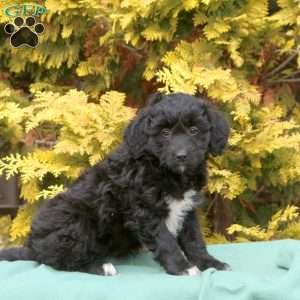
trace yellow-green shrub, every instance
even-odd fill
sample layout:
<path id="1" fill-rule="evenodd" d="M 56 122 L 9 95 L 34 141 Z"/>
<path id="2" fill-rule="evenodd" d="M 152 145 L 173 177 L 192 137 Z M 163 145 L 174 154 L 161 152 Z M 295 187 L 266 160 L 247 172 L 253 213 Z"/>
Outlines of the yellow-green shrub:
<path id="1" fill-rule="evenodd" d="M 56 133 L 56 137 L 52 142 L 51 148 L 41 148 L 35 147 L 26 154 L 11 154 L 4 157 L 0 160 L 0 174 L 4 174 L 8 178 L 14 175 L 19 174 L 21 186 L 21 196 L 26 202 L 12 223 L 10 234 L 13 241 L 21 242 L 29 232 L 32 216 L 42 201 L 63 190 L 64 185 L 78 177 L 81 171 L 100 160 L 109 152 L 119 144 L 124 126 L 134 115 L 134 109 L 124 106 L 125 95 L 114 91 L 108 92 L 95 102 L 88 102 L 88 97 L 84 92 L 71 90 L 63 95 L 51 92 L 38 92 L 30 104 L 24 108 L 7 106 L 0 107 L 0 114 L 7 117 L 11 114 L 20 116 L 20 121 L 24 124 L 25 132 L 38 131 L 42 136 L 46 129 Z M 14 104 L 8 100 L 5 104 Z M 47 139 L 47 135 L 41 138 Z"/>
<path id="2" fill-rule="evenodd" d="M 224 111 L 231 123 L 232 131 L 227 152 L 221 157 L 209 160 L 210 176 L 208 187 L 208 194 L 213 203 L 206 208 L 212 225 L 221 218 L 227 221 L 218 230 L 225 233 L 225 227 L 233 222 L 245 226 L 266 226 L 273 213 L 291 203 L 298 204 L 300 192 L 300 133 L 299 87 L 293 83 L 299 81 L 299 48 L 298 43 L 300 2 L 284 0 L 255 0 L 227 1 L 217 0 L 149 1 L 121 0 L 108 1 L 86 0 L 78 1 L 66 0 L 62 1 L 46 0 L 46 5 L 49 11 L 42 19 L 47 29 L 37 49 L 13 49 L 4 39 L 0 47 L 0 78 L 5 77 L 15 89 L 4 90 L 0 96 L 4 101 L 0 109 L 0 119 L 12 143 L 37 130 L 48 143 L 50 149 L 40 149 L 34 146 L 27 148 L 28 154 L 12 155 L 2 159 L 0 165 L 3 172 L 20 173 L 22 194 L 27 204 L 16 220 L 21 229 L 11 229 L 15 239 L 21 231 L 22 238 L 28 230 L 29 219 L 25 219 L 26 207 L 31 209 L 44 198 L 60 190 L 64 184 L 75 178 L 82 169 L 102 158 L 119 142 L 123 126 L 133 115 L 133 111 L 123 107 L 124 101 L 119 100 L 116 110 L 115 121 L 109 122 L 105 114 L 95 112 L 102 109 L 109 111 L 114 99 L 123 98 L 118 94 L 108 94 L 108 103 L 104 98 L 98 103 L 99 95 L 111 89 L 126 92 L 129 102 L 138 105 L 140 100 L 157 88 L 165 92 L 181 91 L 206 96 Z M 20 107 L 11 96 L 20 87 L 34 98 L 33 102 L 26 101 Z M 79 118 L 81 126 L 74 128 L 71 123 Z M 17 220 L 26 220 L 26 230 L 21 230 L 22 224 Z M 51 147 L 58 133 L 58 142 Z M 75 87 L 81 91 L 67 91 Z M 0 23 L 8 21 L 1 16 Z M 17 116 L 15 121 L 9 116 Z"/>

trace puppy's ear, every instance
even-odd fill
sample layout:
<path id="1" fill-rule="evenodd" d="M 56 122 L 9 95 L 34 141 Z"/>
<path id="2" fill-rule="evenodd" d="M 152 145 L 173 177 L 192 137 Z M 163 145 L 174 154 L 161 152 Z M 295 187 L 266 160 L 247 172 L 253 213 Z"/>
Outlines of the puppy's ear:
<path id="1" fill-rule="evenodd" d="M 159 92 L 157 92 L 155 93 L 150 95 L 146 101 L 146 106 L 148 106 L 146 107 L 151 106 L 161 101 L 163 96 L 164 95 Z"/>
<path id="2" fill-rule="evenodd" d="M 124 140 L 125 144 L 128 146 L 130 153 L 134 156 L 132 157 L 136 158 L 140 157 L 145 149 L 147 143 L 148 137 L 146 133 L 146 128 L 148 124 L 149 120 L 148 115 L 148 111 L 149 110 L 145 109 L 143 111 L 138 114 L 135 118 L 128 126 L 125 130 L 124 135 Z"/>
<path id="3" fill-rule="evenodd" d="M 224 150 L 227 143 L 230 131 L 229 122 L 225 119 L 224 114 L 213 107 L 209 104 L 207 104 L 207 113 L 211 126 L 211 137 L 209 147 L 209 152 L 214 156 L 222 154 Z"/>

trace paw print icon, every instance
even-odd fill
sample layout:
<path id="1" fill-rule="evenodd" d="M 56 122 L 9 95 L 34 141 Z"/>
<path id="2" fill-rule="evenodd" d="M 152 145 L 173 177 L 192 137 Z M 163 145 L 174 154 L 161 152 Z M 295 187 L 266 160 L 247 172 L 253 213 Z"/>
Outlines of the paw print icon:
<path id="1" fill-rule="evenodd" d="M 37 46 L 39 41 L 39 35 L 43 33 L 45 29 L 43 23 L 37 23 L 34 17 L 31 16 L 24 19 L 21 17 L 16 17 L 13 22 L 14 23 L 9 23 L 5 25 L 4 29 L 7 34 L 10 35 L 10 42 L 13 47 L 17 48 L 24 45 L 33 48 Z"/>

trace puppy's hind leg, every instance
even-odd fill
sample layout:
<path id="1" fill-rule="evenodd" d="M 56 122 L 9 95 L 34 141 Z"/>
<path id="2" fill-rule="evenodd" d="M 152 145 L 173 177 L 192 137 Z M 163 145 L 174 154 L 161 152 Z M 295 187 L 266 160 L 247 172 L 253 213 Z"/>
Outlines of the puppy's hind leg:
<path id="1" fill-rule="evenodd" d="M 104 273 L 105 276 L 113 276 L 118 275 L 118 272 L 113 264 L 108 262 L 109 263 L 106 263 L 102 264 L 102 266 Z"/>
<path id="2" fill-rule="evenodd" d="M 79 270 L 82 272 L 88 273 L 91 274 L 107 276 L 115 276 L 119 274 L 117 270 L 113 264 L 109 262 L 104 263 L 96 262 L 86 266 Z"/>

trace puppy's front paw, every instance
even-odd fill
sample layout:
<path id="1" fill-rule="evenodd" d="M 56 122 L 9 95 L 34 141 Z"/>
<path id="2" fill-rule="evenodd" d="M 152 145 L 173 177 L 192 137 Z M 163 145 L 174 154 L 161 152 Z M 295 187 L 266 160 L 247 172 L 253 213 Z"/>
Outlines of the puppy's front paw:
<path id="1" fill-rule="evenodd" d="M 198 268 L 197 266 L 193 266 L 193 267 L 186 269 L 182 274 L 182 275 L 195 276 L 200 274 L 201 272 Z"/>
<path id="2" fill-rule="evenodd" d="M 213 262 L 211 262 L 209 267 L 211 267 L 221 271 L 232 271 L 231 267 L 227 264 L 219 261 L 217 260 Z"/>
<path id="3" fill-rule="evenodd" d="M 211 256 L 209 256 L 203 258 L 198 266 L 200 269 L 201 270 L 205 270 L 209 268 L 214 268 L 218 270 L 229 271 L 231 271 L 232 270 L 230 266 L 229 265 L 218 260 Z"/>

